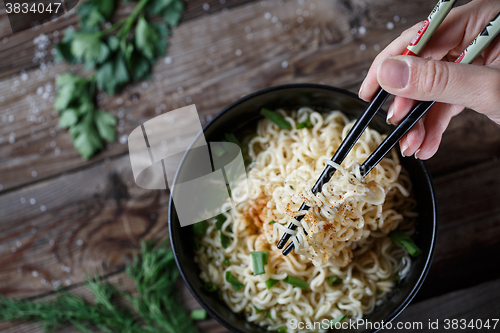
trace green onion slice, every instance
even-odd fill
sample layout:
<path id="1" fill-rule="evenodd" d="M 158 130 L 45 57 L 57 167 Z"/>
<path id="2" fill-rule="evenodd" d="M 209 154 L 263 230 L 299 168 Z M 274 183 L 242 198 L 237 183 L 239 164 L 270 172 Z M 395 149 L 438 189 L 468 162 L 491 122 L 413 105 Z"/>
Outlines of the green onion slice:
<path id="1" fill-rule="evenodd" d="M 258 313 L 261 313 L 265 310 L 258 309 L 255 305 L 254 308 Z"/>
<path id="2" fill-rule="evenodd" d="M 269 279 L 265 282 L 268 290 L 269 289 L 270 289 L 280 281 L 278 280 L 273 279 Z"/>
<path id="3" fill-rule="evenodd" d="M 265 266 L 268 262 L 269 252 L 267 251 L 256 251 L 251 253 L 253 266 L 254 276 L 262 274 L 266 273 L 265 272 L 264 264 Z"/>
<path id="4" fill-rule="evenodd" d="M 196 320 L 205 320 L 207 317 L 207 312 L 203 309 L 195 309 L 193 310 L 192 310 L 190 315 L 191 319 Z"/>
<path id="5" fill-rule="evenodd" d="M 230 271 L 227 271 L 225 277 L 227 282 L 229 282 L 233 287 L 235 291 L 237 291 L 243 288 L 245 286 L 240 282 L 238 281 L 236 277 L 234 277 Z"/>
<path id="6" fill-rule="evenodd" d="M 273 220 L 269 222 L 270 225 L 274 224 L 277 222 Z"/>
<path id="7" fill-rule="evenodd" d="M 283 281 L 285 281 L 284 282 L 300 288 L 304 290 L 307 290 L 308 288 L 308 283 L 305 281 L 295 277 L 288 275 L 287 276 Z"/>
<path id="8" fill-rule="evenodd" d="M 391 239 L 399 246 L 405 249 L 411 256 L 415 257 L 421 254 L 423 252 L 422 251 L 407 234 L 399 230 L 393 230 L 388 234 Z"/>
<path id="9" fill-rule="evenodd" d="M 226 266 L 230 266 L 231 264 L 230 258 L 228 258 L 226 257 L 223 262 L 224 265 Z"/>
<path id="10" fill-rule="evenodd" d="M 209 282 L 206 282 L 204 288 L 209 292 L 213 292 L 217 290 L 217 286 L 211 281 L 207 281 Z"/>
<path id="11" fill-rule="evenodd" d="M 339 284 L 342 283 L 342 279 L 337 276 L 330 276 L 332 277 L 328 277 L 328 281 L 330 284 L 330 285 L 334 286 Z"/>
<path id="12" fill-rule="evenodd" d="M 308 119 L 304 121 L 297 124 L 296 127 L 298 129 L 306 128 L 310 128 L 313 127 L 313 126 L 312 122 Z"/>
<path id="13" fill-rule="evenodd" d="M 292 125 L 279 114 L 278 113 L 268 109 L 264 108 L 262 108 L 260 112 L 261 114 L 276 124 L 281 128 L 283 129 L 290 130 Z"/>
<path id="14" fill-rule="evenodd" d="M 221 243 L 222 247 L 226 249 L 230 244 L 230 237 L 229 237 L 224 234 L 223 233 L 221 229 L 220 233 Z"/>
<path id="15" fill-rule="evenodd" d="M 204 235 L 208 227 L 208 225 L 207 221 L 201 221 L 192 225 L 192 229 L 195 236 L 199 236 Z"/>
<path id="16" fill-rule="evenodd" d="M 338 317 L 334 319 L 331 321 L 331 325 L 335 325 L 335 323 L 339 322 L 346 318 L 346 315 L 345 315 Z"/>
<path id="17" fill-rule="evenodd" d="M 236 144 L 236 145 L 240 146 L 240 142 L 239 141 L 233 133 L 225 133 L 225 138 L 227 142 L 230 142 Z"/>
<path id="18" fill-rule="evenodd" d="M 282 326 L 277 329 L 277 333 L 287 333 L 287 328 L 288 327 Z"/>
<path id="19" fill-rule="evenodd" d="M 216 228 L 217 230 L 221 230 L 223 224 L 227 219 L 227 218 L 224 214 L 220 214 L 216 216 Z"/>

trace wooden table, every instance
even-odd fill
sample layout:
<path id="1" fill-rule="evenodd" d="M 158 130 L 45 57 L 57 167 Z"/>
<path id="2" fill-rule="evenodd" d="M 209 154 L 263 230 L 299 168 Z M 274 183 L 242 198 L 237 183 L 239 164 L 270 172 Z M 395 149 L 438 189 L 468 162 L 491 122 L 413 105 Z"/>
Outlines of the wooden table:
<path id="1" fill-rule="evenodd" d="M 55 287 L 64 287 L 75 293 L 86 295 L 87 291 L 80 285 L 88 273 L 99 274 L 107 279 L 130 284 L 124 277 L 123 268 L 130 261 L 141 240 L 167 236 L 167 212 L 168 192 L 142 190 L 134 184 L 127 153 L 126 134 L 158 113 L 195 103 L 205 123 L 226 105 L 251 92 L 274 85 L 303 82 L 322 83 L 356 91 L 376 54 L 403 31 L 427 15 L 436 0 L 405 1 L 387 0 L 190 0 L 180 26 L 174 30 L 167 58 L 159 60 L 154 69 L 153 79 L 130 86 L 118 96 L 102 96 L 101 107 L 119 117 L 119 140 L 88 161 L 83 161 L 73 148 L 67 131 L 56 128 L 57 114 L 53 109 L 54 77 L 69 70 L 66 64 L 52 65 L 50 51 L 40 60 L 36 60 L 34 38 L 44 34 L 51 43 L 61 38 L 64 28 L 77 22 L 74 15 L 68 15 L 37 29 L 11 35 L 3 4 L 0 11 L 0 293 L 9 297 L 51 297 Z M 454 118 L 444 136 L 440 151 L 427 162 L 434 178 L 439 204 L 439 239 L 430 273 L 416 298 L 397 320 L 423 322 L 425 332 L 429 319 L 491 319 L 500 317 L 500 278 L 498 274 L 500 251 L 500 128 L 484 117 L 469 110 Z M 40 324 L 0 323 L 1 332 L 41 332 Z M 199 324 L 202 332 L 222 332 L 226 330 L 212 319 Z M 186 307 L 199 307 L 182 285 Z"/>

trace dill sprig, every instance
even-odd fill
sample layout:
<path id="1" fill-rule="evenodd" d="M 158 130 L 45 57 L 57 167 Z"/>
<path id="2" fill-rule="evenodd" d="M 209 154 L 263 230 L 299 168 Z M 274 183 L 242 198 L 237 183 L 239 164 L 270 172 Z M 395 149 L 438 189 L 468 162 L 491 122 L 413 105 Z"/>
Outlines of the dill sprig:
<path id="1" fill-rule="evenodd" d="M 161 332 L 174 333 L 193 333 L 197 332 L 190 317 L 180 304 L 175 284 L 179 275 L 171 249 L 164 244 L 158 245 L 154 242 L 148 242 L 141 245 L 141 255 L 136 257 L 132 265 L 126 267 L 126 273 L 135 281 L 137 293 L 127 293 L 108 282 L 103 282 L 96 278 L 87 280 L 86 287 L 94 294 L 94 302 L 90 303 L 79 297 L 66 291 L 59 291 L 55 299 L 48 301 L 8 299 L 0 295 L 0 321 L 6 321 L 19 320 L 33 322 L 43 322 L 43 327 L 46 332 L 52 332 L 63 327 L 71 325 L 80 332 L 93 332 L 97 329 L 104 332 L 118 332 L 141 333 Z M 128 305 L 118 305 L 120 297 L 128 300 Z"/>

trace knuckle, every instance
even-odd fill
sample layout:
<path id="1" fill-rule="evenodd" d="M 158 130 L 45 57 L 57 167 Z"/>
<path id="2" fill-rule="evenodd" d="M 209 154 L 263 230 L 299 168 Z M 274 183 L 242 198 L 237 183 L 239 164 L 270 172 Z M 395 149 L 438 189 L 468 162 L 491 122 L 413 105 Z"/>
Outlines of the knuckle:
<path id="1" fill-rule="evenodd" d="M 449 78 L 449 71 L 447 66 L 441 62 L 437 61 L 427 61 L 421 70 L 418 78 L 418 82 L 419 92 L 424 96 L 430 95 L 431 96 L 435 96 L 443 93 L 446 88 L 448 84 Z"/>

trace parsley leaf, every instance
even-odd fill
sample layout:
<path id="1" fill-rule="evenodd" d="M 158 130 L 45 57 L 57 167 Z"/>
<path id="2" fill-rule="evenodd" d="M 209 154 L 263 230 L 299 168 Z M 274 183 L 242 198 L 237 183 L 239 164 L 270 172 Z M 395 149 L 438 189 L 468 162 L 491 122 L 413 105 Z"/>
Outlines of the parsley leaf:
<path id="1" fill-rule="evenodd" d="M 114 128 L 116 124 L 115 116 L 99 109 L 96 102 L 97 88 L 108 94 L 115 94 L 132 82 L 149 78 L 153 66 L 157 58 L 165 54 L 168 46 L 166 39 L 170 34 L 170 28 L 177 25 L 184 9 L 183 0 L 139 0 L 128 16 L 112 24 L 108 23 L 114 15 L 118 4 L 117 0 L 87 0 L 78 8 L 79 24 L 78 29 L 68 28 L 61 42 L 55 46 L 55 60 L 72 64 L 81 63 L 87 71 L 91 72 L 91 76 L 86 78 L 70 73 L 62 75 L 56 80 L 58 90 L 54 108 L 60 111 L 59 127 L 68 128 L 75 147 L 83 158 L 87 159 L 104 147 L 104 141 L 113 141 L 117 138 Z"/>

